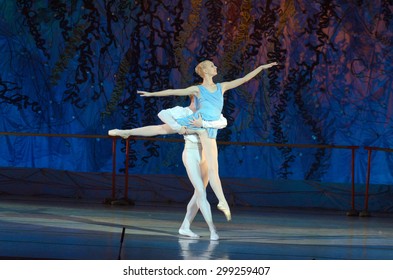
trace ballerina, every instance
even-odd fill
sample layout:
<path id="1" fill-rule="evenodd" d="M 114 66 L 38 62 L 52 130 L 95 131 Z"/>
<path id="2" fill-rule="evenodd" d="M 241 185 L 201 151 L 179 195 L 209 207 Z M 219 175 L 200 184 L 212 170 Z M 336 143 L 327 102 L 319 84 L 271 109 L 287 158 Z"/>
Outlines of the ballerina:
<path id="1" fill-rule="evenodd" d="M 140 90 L 136 92 L 145 97 L 158 97 L 175 95 L 177 96 L 192 95 L 196 97 L 196 112 L 192 115 L 175 120 L 189 133 L 189 131 L 198 133 L 207 162 L 209 182 L 219 201 L 217 208 L 223 212 L 229 222 L 231 219 L 231 213 L 223 192 L 218 170 L 218 154 L 216 141 L 217 129 L 211 128 L 202 129 L 194 125 L 194 120 L 200 117 L 206 121 L 213 121 L 218 119 L 221 113 L 223 106 L 223 95 L 229 90 L 237 87 L 247 82 L 253 78 L 263 70 L 279 64 L 275 62 L 263 65 L 258 67 L 241 78 L 226 82 L 218 83 L 214 83 L 213 77 L 217 75 L 217 68 L 212 61 L 206 60 L 196 66 L 195 71 L 203 80 L 200 85 L 195 85 L 181 89 L 169 89 L 153 92 L 142 91 Z"/>

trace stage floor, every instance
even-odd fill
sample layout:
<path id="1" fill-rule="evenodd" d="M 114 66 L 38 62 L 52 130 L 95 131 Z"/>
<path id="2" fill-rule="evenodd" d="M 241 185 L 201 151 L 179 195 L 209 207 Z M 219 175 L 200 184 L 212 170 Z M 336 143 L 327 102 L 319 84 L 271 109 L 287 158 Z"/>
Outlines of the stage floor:
<path id="1" fill-rule="evenodd" d="M 114 260 L 118 259 L 143 260 L 213 259 L 220 260 L 342 260 L 393 260 L 393 214 L 375 214 L 371 217 L 347 217 L 346 213 L 317 210 L 249 208 L 232 208 L 233 221 L 227 223 L 223 214 L 216 209 L 212 209 L 214 221 L 221 239 L 217 241 L 210 241 L 207 227 L 200 212 L 194 221 L 192 229 L 201 235 L 201 239 L 190 239 L 181 237 L 176 233 L 185 213 L 185 205 L 156 205 L 114 206 L 96 202 L 65 199 L 0 196 L 0 259 Z M 124 239 L 121 244 L 123 226 L 125 230 Z"/>

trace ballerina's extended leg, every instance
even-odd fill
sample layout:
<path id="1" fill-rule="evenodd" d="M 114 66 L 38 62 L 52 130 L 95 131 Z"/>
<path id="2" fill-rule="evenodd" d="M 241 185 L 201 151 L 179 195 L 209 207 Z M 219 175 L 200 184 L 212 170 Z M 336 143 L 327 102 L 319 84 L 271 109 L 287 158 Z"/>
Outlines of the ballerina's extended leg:
<path id="1" fill-rule="evenodd" d="M 124 129 L 126 130 L 118 129 L 113 129 L 108 131 L 108 135 L 111 136 L 117 136 L 121 137 L 125 139 L 129 138 L 131 136 L 140 136 L 149 137 L 153 136 L 171 134 L 176 133 L 175 131 L 171 129 L 169 125 L 165 124 L 161 124 L 163 125 L 154 125 L 148 126 L 132 129 Z"/>

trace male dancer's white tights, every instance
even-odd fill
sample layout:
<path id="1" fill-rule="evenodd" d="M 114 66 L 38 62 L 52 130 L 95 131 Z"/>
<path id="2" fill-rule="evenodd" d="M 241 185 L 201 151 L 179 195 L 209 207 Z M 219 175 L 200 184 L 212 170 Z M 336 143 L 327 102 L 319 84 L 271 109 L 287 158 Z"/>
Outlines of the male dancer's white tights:
<path id="1" fill-rule="evenodd" d="M 179 230 L 180 234 L 196 238 L 199 236 L 190 230 L 190 226 L 198 211 L 200 209 L 203 216 L 210 230 L 210 239 L 215 241 L 219 239 L 214 226 L 212 216 L 210 205 L 207 199 L 206 188 L 208 181 L 208 174 L 207 163 L 203 157 L 201 145 L 197 143 L 186 141 L 182 156 L 183 162 L 190 180 L 194 188 L 194 193 L 190 201 L 187 206 L 187 212 L 183 222 Z"/>

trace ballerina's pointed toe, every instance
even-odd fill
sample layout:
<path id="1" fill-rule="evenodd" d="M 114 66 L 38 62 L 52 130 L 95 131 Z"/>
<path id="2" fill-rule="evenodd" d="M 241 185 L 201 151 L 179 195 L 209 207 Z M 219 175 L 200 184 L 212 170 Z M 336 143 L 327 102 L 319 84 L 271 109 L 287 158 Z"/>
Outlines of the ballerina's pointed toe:
<path id="1" fill-rule="evenodd" d="M 118 136 L 123 138 L 126 139 L 130 136 L 125 130 L 115 129 L 111 129 L 113 130 L 109 130 L 108 133 L 109 136 Z"/>
<path id="2" fill-rule="evenodd" d="M 227 206 L 221 205 L 223 204 L 218 204 L 217 206 L 218 210 L 222 211 L 224 214 L 227 220 L 227 221 L 231 221 L 231 214 L 228 204 Z"/>

